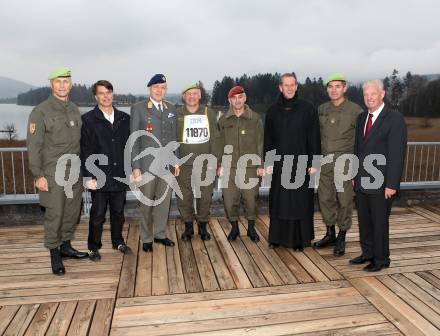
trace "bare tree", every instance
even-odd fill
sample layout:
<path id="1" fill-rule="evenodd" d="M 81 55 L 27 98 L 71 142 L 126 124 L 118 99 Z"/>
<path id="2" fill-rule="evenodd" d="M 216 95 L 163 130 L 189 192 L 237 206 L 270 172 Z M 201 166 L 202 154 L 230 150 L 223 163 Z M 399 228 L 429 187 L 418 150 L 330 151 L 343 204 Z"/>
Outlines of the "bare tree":
<path id="1" fill-rule="evenodd" d="M 7 138 L 8 136 L 9 141 L 14 140 L 16 139 L 18 134 L 17 135 L 17 130 L 15 126 L 15 124 L 11 123 L 7 124 L 6 123 L 3 127 L 3 130 L 0 130 L 0 132 L 5 133 L 7 133 Z"/>

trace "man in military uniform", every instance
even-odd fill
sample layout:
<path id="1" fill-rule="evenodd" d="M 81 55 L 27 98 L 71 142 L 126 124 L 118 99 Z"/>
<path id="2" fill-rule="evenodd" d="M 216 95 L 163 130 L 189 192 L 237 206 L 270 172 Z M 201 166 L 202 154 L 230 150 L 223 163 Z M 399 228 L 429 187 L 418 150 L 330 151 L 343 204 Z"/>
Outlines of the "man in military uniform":
<path id="1" fill-rule="evenodd" d="M 161 144 L 159 144 L 151 137 L 143 136 L 134 143 L 132 149 L 132 176 L 134 180 L 140 182 L 142 174 L 146 172 L 155 174 L 150 180 L 140 186 L 140 191 L 149 200 L 164 199 L 154 206 L 141 203 L 140 208 L 142 217 L 140 234 L 144 251 L 149 252 L 153 250 L 153 241 L 168 246 L 175 246 L 174 242 L 166 237 L 166 228 L 169 213 L 171 196 L 171 189 L 167 181 L 166 174 L 171 174 L 169 170 L 173 170 L 175 177 L 179 175 L 180 169 L 177 164 L 170 166 L 166 161 L 163 173 L 153 168 L 157 166 L 157 160 L 161 160 L 161 155 L 165 155 L 166 146 L 171 142 L 177 140 L 176 119 L 176 112 L 174 106 L 169 102 L 164 100 L 167 90 L 167 85 L 165 76 L 161 74 L 156 74 L 150 80 L 147 86 L 150 94 L 149 100 L 134 104 L 131 109 L 130 126 L 131 133 L 140 130 L 145 130 L 155 136 Z M 154 151 L 155 155 L 143 155 L 145 149 L 150 150 L 150 154 Z M 139 155 L 144 156 L 136 159 Z"/>
<path id="2" fill-rule="evenodd" d="M 353 192 L 352 181 L 340 181 L 340 183 L 343 187 L 343 191 L 338 191 L 336 187 L 341 176 L 337 170 L 335 176 L 335 165 L 337 158 L 344 154 L 353 154 L 354 148 L 355 130 L 357 117 L 362 111 L 360 106 L 346 99 L 345 94 L 347 90 L 346 78 L 341 74 L 334 74 L 326 79 L 325 83 L 328 94 L 331 100 L 321 105 L 318 110 L 320 125 L 322 154 L 325 156 L 333 154 L 333 163 L 322 164 L 318 192 L 320 208 L 324 222 L 326 226 L 326 234 L 322 239 L 314 243 L 314 248 L 322 248 L 330 245 L 334 245 L 334 256 L 342 256 L 345 252 L 345 247 L 346 233 L 352 224 Z M 339 232 L 336 239 L 335 225 L 339 226 Z M 346 173 L 347 165 L 347 161 L 343 172 Z"/>
<path id="3" fill-rule="evenodd" d="M 70 101 L 68 97 L 72 86 L 71 71 L 67 68 L 63 67 L 52 72 L 49 77 L 52 93 L 49 98 L 34 108 L 29 118 L 27 140 L 29 156 L 29 166 L 35 181 L 35 185 L 39 192 L 40 205 L 45 207 L 44 229 L 45 233 L 44 244 L 50 251 L 52 270 L 54 274 L 61 275 L 66 272 L 61 257 L 84 258 L 88 257 L 87 253 L 77 251 L 71 245 L 71 241 L 74 237 L 74 231 L 80 215 L 82 188 L 82 182 L 80 178 L 72 187 L 73 197 L 67 197 L 63 186 L 58 185 L 55 180 L 56 167 L 59 158 L 65 154 L 80 155 L 81 116 L 77 106 Z M 72 167 L 67 161 L 65 176 L 69 176 Z"/>
<path id="4" fill-rule="evenodd" d="M 209 162 L 196 160 L 196 167 L 193 162 L 200 154 L 209 154 L 218 155 L 218 138 L 219 134 L 216 116 L 214 112 L 206 106 L 200 105 L 201 95 L 200 83 L 196 82 L 189 85 L 183 89 L 182 94 L 184 105 L 178 111 L 177 127 L 178 133 L 178 139 L 181 144 L 179 150 L 182 157 L 192 154 L 189 160 L 182 164 L 180 168 L 180 174 L 178 178 L 179 185 L 182 191 L 183 199 L 178 198 L 178 206 L 182 220 L 185 224 L 185 230 L 182 235 L 182 240 L 190 240 L 194 234 L 193 223 L 195 217 L 193 203 L 193 187 L 192 182 L 200 181 L 208 179 L 213 181 L 208 185 L 199 185 L 195 186 L 200 192 L 196 201 L 197 211 L 198 231 L 202 240 L 208 240 L 211 238 L 209 233 L 206 228 L 209 220 L 210 208 L 212 197 L 214 180 L 216 169 L 216 164 L 210 166 Z M 192 174 L 199 174 L 197 178 Z"/>
<path id="5" fill-rule="evenodd" d="M 220 138 L 220 142 L 223 153 L 232 157 L 230 162 L 221 162 L 217 174 L 225 178 L 228 186 L 222 190 L 226 215 L 232 227 L 227 239 L 234 242 L 239 234 L 238 220 L 240 207 L 240 201 L 243 200 L 245 215 L 248 222 L 248 227 L 247 234 L 253 242 L 259 242 L 259 237 L 255 229 L 255 221 L 257 213 L 257 201 L 259 189 L 259 183 L 250 188 L 237 185 L 239 181 L 249 181 L 263 175 L 264 171 L 263 165 L 261 161 L 263 152 L 263 127 L 261 119 L 258 114 L 253 111 L 245 104 L 246 100 L 246 95 L 244 89 L 240 86 L 235 86 L 229 91 L 228 96 L 230 108 L 219 120 Z M 251 161 L 248 166 L 248 160 L 240 160 L 240 157 L 247 154 L 260 157 L 260 162 Z M 232 154 L 229 150 L 228 147 L 232 147 Z"/>

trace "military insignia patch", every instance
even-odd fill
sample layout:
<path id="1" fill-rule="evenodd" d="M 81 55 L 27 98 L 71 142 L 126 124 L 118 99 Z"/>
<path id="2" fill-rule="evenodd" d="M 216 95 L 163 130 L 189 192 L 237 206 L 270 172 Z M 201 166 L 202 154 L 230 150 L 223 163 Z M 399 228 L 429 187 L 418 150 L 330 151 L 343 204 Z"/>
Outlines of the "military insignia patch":
<path id="1" fill-rule="evenodd" d="M 36 131 L 36 124 L 34 123 L 30 123 L 29 128 L 29 130 L 30 134 L 34 134 Z"/>
<path id="2" fill-rule="evenodd" d="M 152 102 L 151 101 L 150 99 L 147 104 L 147 108 L 151 109 L 153 106 Z"/>

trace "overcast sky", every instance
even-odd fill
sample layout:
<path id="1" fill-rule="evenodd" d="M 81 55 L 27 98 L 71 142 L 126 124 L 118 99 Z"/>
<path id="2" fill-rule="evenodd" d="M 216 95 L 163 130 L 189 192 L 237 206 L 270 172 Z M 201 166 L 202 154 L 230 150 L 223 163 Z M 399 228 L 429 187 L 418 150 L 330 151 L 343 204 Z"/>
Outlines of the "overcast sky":
<path id="1" fill-rule="evenodd" d="M 214 81 L 228 75 L 237 76 L 262 72 L 286 72 L 295 71 L 301 82 L 307 77 L 326 77 L 331 72 L 342 72 L 353 81 L 386 76 L 396 67 L 402 74 L 409 70 L 415 73 L 440 73 L 440 2 L 436 0 L 332 0 L 274 0 L 270 1 L 232 0 L 164 0 L 160 1 L 138 0 L 90 0 L 54 1 L 50 0 L 22 1 L 0 0 L 0 48 L 0 75 L 24 81 L 34 85 L 46 85 L 48 72 L 59 66 L 70 66 L 75 82 L 90 84 L 99 79 L 107 79 L 113 82 L 117 93 L 144 93 L 147 81 L 155 73 L 163 73 L 167 76 L 170 92 L 178 92 L 186 83 L 201 79 L 210 90 Z"/>

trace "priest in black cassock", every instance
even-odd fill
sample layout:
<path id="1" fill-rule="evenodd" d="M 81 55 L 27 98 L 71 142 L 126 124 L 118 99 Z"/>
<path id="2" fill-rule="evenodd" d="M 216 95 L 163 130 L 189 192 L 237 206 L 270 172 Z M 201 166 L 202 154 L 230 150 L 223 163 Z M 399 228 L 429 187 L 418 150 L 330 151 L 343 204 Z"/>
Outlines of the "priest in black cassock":
<path id="1" fill-rule="evenodd" d="M 317 168 L 312 156 L 321 154 L 320 147 L 320 136 L 318 115 L 316 109 L 308 102 L 297 97 L 296 93 L 298 86 L 295 74 L 288 73 L 281 76 L 279 87 L 281 93 L 278 99 L 267 111 L 265 125 L 265 142 L 266 164 L 268 173 L 273 172 L 269 197 L 269 213 L 270 217 L 269 240 L 270 247 L 284 246 L 302 251 L 306 247 L 310 246 L 314 236 L 313 216 L 314 206 L 314 190 L 310 183 L 310 176 L 317 172 Z M 276 149 L 276 155 L 281 155 L 280 160 L 275 161 L 273 167 L 268 161 L 268 152 Z"/>

